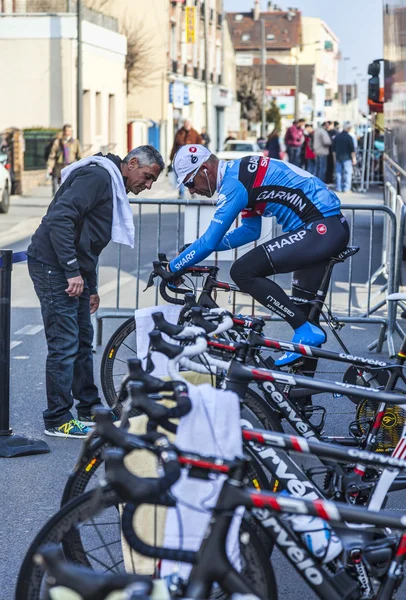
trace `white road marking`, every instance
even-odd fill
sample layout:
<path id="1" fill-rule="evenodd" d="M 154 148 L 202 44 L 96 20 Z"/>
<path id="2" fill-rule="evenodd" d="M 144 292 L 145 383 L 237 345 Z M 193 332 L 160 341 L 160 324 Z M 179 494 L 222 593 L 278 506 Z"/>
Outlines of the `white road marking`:
<path id="1" fill-rule="evenodd" d="M 15 360 L 27 360 L 31 357 L 27 356 L 13 356 L 12 358 Z"/>
<path id="2" fill-rule="evenodd" d="M 99 287 L 98 292 L 99 296 L 102 296 L 114 290 L 116 290 L 117 286 L 117 280 L 115 279 Z M 127 284 L 129 282 L 134 280 L 134 277 L 126 276 L 121 276 L 120 281 L 120 287 Z"/>
<path id="3" fill-rule="evenodd" d="M 26 325 L 26 326 L 16 332 L 15 331 L 15 335 L 34 335 L 43 330 L 43 325 Z"/>
<path id="4" fill-rule="evenodd" d="M 13 340 L 15 341 L 11 341 L 10 346 L 10 350 L 11 350 L 22 343 L 23 342 L 19 341 Z"/>

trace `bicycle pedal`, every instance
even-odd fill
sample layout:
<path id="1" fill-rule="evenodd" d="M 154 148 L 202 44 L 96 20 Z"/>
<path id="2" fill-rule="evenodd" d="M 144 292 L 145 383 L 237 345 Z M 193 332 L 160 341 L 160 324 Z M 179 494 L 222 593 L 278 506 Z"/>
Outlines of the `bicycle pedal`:
<path id="1" fill-rule="evenodd" d="M 325 421 L 327 412 L 325 407 L 309 405 L 305 405 L 302 410 L 304 415 L 309 419 L 314 429 L 321 433 L 324 428 Z M 319 419 L 320 419 L 318 423 L 313 423 L 311 420 L 315 414 L 319 413 Z"/>

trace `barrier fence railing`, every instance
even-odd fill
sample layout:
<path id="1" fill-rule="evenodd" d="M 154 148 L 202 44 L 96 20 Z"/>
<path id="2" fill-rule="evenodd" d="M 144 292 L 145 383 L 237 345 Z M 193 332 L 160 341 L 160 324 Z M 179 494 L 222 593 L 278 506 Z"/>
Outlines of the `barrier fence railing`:
<path id="1" fill-rule="evenodd" d="M 334 268 L 328 300 L 329 308 L 345 323 L 373 323 L 381 325 L 378 339 L 371 345 L 371 349 L 381 350 L 385 339 L 387 339 L 389 354 L 394 355 L 394 333 L 398 328 L 396 322 L 396 306 L 386 300 L 386 293 L 391 294 L 398 290 L 400 279 L 399 273 L 402 253 L 398 241 L 405 224 L 405 207 L 399 204 L 393 205 L 353 204 L 343 205 L 342 209 L 348 220 L 350 229 L 350 245 L 361 245 L 360 253 L 343 264 Z M 211 203 L 196 201 L 161 200 L 147 201 L 133 198 L 130 203 L 136 206 L 134 217 L 136 229 L 136 241 L 134 251 L 117 245 L 115 302 L 113 307 L 99 310 L 95 316 L 97 344 L 102 343 L 103 320 L 111 318 L 128 318 L 134 315 L 134 309 L 159 303 L 158 284 L 152 293 L 141 294 L 152 267 L 152 261 L 156 259 L 159 252 L 165 252 L 173 259 L 183 242 L 192 242 L 204 232 L 211 219 L 215 209 Z M 217 301 L 235 312 L 241 311 L 245 314 L 260 314 L 269 320 L 279 320 L 247 296 L 237 292 L 230 295 L 218 295 Z M 208 258 L 207 262 L 216 262 L 221 268 L 220 277 L 229 281 L 229 265 L 243 253 L 255 245 L 251 244 L 240 249 L 218 253 Z M 277 236 L 280 231 L 272 219 L 264 219 L 264 226 L 259 243 Z M 286 290 L 291 290 L 291 274 L 275 276 L 275 280 Z M 112 268 L 111 261 L 107 266 L 102 255 L 100 274 L 105 267 Z M 107 284 L 108 291 L 112 291 L 111 284 Z"/>

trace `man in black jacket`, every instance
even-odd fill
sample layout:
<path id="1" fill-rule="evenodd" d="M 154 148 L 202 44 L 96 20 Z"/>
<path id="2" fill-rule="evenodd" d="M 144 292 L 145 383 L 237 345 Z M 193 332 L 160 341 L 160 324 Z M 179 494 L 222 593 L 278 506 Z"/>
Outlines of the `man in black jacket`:
<path id="1" fill-rule="evenodd" d="M 349 134 L 352 128 L 352 124 L 347 121 L 344 125 L 343 131 L 336 136 L 333 142 L 333 151 L 335 160 L 336 174 L 336 191 L 339 192 L 346 193 L 351 191 L 353 166 L 356 165 L 356 156 L 353 137 Z"/>
<path id="2" fill-rule="evenodd" d="M 88 425 L 92 423 L 91 408 L 101 402 L 94 380 L 92 351 L 93 329 L 89 315 L 99 308 L 96 271 L 99 254 L 112 238 L 112 227 L 117 221 L 117 190 L 123 194 L 126 203 L 126 192 L 137 194 L 146 189 L 150 189 L 164 167 L 163 159 L 157 150 L 151 146 L 142 146 L 131 151 L 123 160 L 119 156 L 108 154 L 105 158 L 101 153 L 78 162 L 63 180 L 40 225 L 34 234 L 27 252 L 29 272 L 40 302 L 48 348 L 46 368 L 46 385 L 48 408 L 44 411 L 45 433 L 49 436 L 83 438 L 89 431 Z M 77 400 L 78 421 L 72 415 L 73 399 Z M 130 211 L 131 229 L 133 225 Z M 131 211 L 128 204 L 126 210 Z"/>

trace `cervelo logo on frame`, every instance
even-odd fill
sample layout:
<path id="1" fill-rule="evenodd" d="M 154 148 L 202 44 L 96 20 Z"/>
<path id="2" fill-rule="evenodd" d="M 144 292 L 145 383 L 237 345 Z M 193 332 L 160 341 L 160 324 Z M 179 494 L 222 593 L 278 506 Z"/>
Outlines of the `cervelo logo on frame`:
<path id="1" fill-rule="evenodd" d="M 324 235 L 327 231 L 327 226 L 324 224 L 318 224 L 316 228 L 316 230 L 320 235 Z"/>

